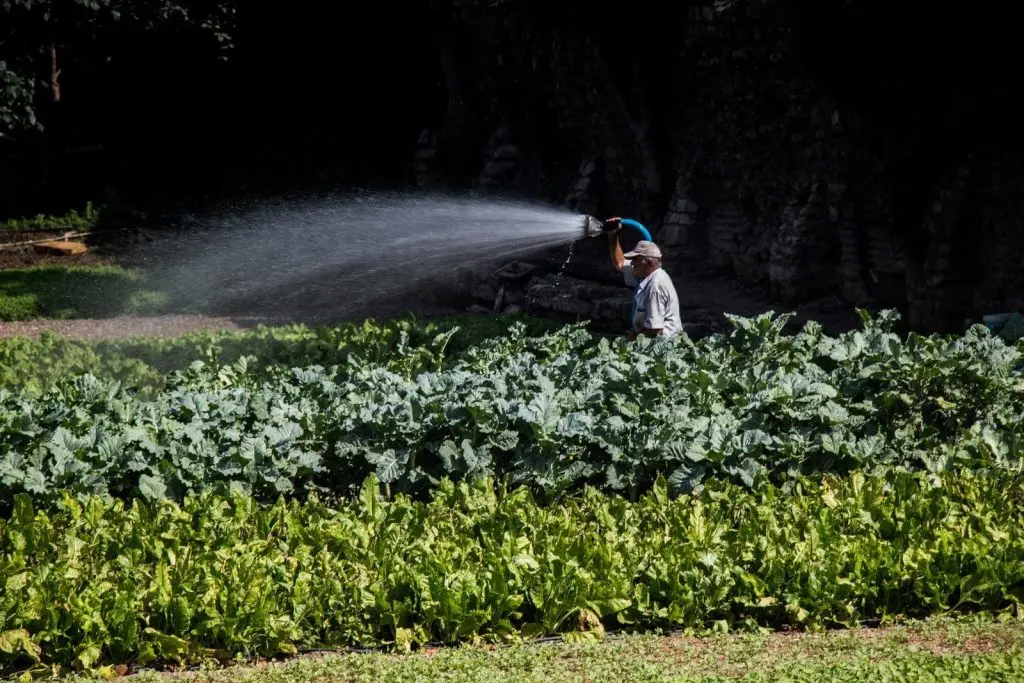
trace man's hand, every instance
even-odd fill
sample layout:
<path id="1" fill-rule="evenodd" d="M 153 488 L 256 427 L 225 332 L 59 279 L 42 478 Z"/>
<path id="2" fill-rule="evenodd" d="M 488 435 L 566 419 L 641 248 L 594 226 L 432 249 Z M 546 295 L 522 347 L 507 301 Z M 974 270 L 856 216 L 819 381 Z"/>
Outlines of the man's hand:
<path id="1" fill-rule="evenodd" d="M 605 220 L 604 223 L 608 241 L 614 243 L 618 238 L 618 234 L 622 231 L 621 217 L 613 217 Z"/>

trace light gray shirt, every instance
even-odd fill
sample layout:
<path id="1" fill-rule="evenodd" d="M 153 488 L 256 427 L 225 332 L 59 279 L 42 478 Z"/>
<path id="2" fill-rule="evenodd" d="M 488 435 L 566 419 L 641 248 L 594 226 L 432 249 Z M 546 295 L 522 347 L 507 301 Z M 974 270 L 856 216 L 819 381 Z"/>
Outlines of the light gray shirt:
<path id="1" fill-rule="evenodd" d="M 660 336 L 671 337 L 682 331 L 679 309 L 679 300 L 671 278 L 661 267 L 657 269 L 638 284 L 630 262 L 627 258 L 623 271 L 625 283 L 634 289 L 632 322 L 637 333 L 642 329 L 661 329 Z"/>

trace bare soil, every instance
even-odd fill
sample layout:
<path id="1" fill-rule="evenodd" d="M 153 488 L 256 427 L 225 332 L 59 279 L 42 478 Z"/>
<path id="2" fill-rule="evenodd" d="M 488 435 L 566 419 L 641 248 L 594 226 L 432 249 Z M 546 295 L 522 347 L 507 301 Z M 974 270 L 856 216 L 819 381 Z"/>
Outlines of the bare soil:
<path id="1" fill-rule="evenodd" d="M 57 231 L 40 231 L 0 230 L 0 268 L 21 268 L 45 265 L 97 265 L 113 263 L 110 257 L 91 251 L 75 256 L 70 256 L 40 253 L 31 245 L 15 245 L 20 242 L 52 239 L 59 242 L 65 234 L 76 231 L 61 230 Z M 79 238 L 72 241 L 81 241 Z"/>
<path id="2" fill-rule="evenodd" d="M 42 331 L 49 330 L 66 337 L 87 340 L 122 338 L 137 336 L 170 337 L 197 331 L 238 330 L 251 328 L 259 324 L 298 322 L 313 324 L 328 324 L 339 321 L 330 309 L 333 296 L 304 298 L 302 307 L 291 308 L 290 303 L 270 317 L 257 317 L 249 313 L 218 315 L 183 314 L 151 316 L 122 316 L 108 319 L 40 320 L 16 322 L 0 322 L 0 338 L 16 336 L 38 337 Z M 794 307 L 773 306 L 762 288 L 743 285 L 735 278 L 713 273 L 697 264 L 678 265 L 672 274 L 680 295 L 683 319 L 697 328 L 721 329 L 725 323 L 721 313 L 728 312 L 743 315 L 754 315 L 773 309 L 779 312 L 793 310 L 796 314 L 794 325 L 800 325 L 810 318 L 819 321 L 829 333 L 857 326 L 855 313 L 834 296 Z M 40 253 L 31 246 L 5 246 L 15 242 L 50 238 L 61 239 L 67 231 L 47 233 L 0 230 L 0 268 L 21 268 L 40 265 L 87 265 L 120 264 L 130 267 L 139 265 L 119 257 L 115 252 L 94 248 L 82 255 L 60 255 Z M 464 308 L 405 297 L 400 301 L 377 302 L 363 311 L 348 311 L 345 319 L 372 317 L 381 320 L 412 312 L 422 318 L 466 313 Z"/>

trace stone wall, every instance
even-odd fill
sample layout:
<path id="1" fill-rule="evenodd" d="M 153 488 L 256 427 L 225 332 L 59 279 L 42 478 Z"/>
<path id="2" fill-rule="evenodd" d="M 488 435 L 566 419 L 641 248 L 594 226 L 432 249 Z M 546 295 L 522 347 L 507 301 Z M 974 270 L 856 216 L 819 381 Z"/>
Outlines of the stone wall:
<path id="1" fill-rule="evenodd" d="M 522 189 L 524 178 L 524 162 L 520 149 L 513 141 L 507 129 L 503 126 L 497 130 L 488 143 L 484 166 L 476 182 L 476 188 L 484 190 L 490 190 L 511 188 Z"/>
<path id="2" fill-rule="evenodd" d="M 584 159 L 578 170 L 565 202 L 566 206 L 581 214 L 594 215 L 599 214 L 600 180 L 602 170 L 599 166 L 601 160 L 596 156 L 591 156 Z"/>
<path id="3" fill-rule="evenodd" d="M 979 187 L 977 202 L 980 211 L 978 235 L 984 237 L 980 258 L 981 275 L 973 303 L 973 309 L 993 312 L 1024 311 L 1024 240 L 1020 239 L 1024 231 L 1024 173 L 1019 162 L 1004 159 L 987 165 L 978 171 Z"/>
<path id="4" fill-rule="evenodd" d="M 424 129 L 418 138 L 412 166 L 412 171 L 415 185 L 422 188 L 433 188 L 444 185 L 444 178 L 437 162 L 437 136 L 436 131 Z"/>
<path id="5" fill-rule="evenodd" d="M 683 242 L 698 252 L 704 250 L 712 264 L 747 281 L 766 284 L 781 302 L 791 303 L 854 287 L 840 278 L 840 225 L 843 216 L 850 220 L 850 201 L 843 189 L 849 181 L 849 156 L 859 140 L 854 116 L 847 114 L 804 73 L 794 54 L 792 29 L 772 15 L 769 4 L 743 3 L 722 14 L 709 4 L 691 7 L 680 54 L 686 96 L 677 119 L 684 122 L 676 136 L 684 158 L 693 159 L 691 194 L 701 197 L 706 219 L 705 247 L 699 241 Z M 677 229 L 658 237 L 679 240 Z"/>
<path id="6" fill-rule="evenodd" d="M 692 173 L 686 172 L 678 175 L 673 195 L 658 232 L 658 240 L 669 252 L 684 253 L 687 248 L 702 250 L 706 242 L 706 226 L 700 212 L 700 208 L 697 202 L 694 181 Z"/>
<path id="7" fill-rule="evenodd" d="M 647 78 L 628 50 L 609 46 L 585 21 L 550 22 L 539 28 L 511 3 L 486 8 L 463 1 L 456 26 L 475 35 L 488 34 L 486 51 L 472 53 L 477 82 L 465 75 L 449 77 L 463 121 L 466 102 L 477 102 L 479 121 L 494 121 L 490 135 L 515 141 L 517 155 L 528 151 L 533 159 L 529 168 L 515 166 L 503 143 L 481 141 L 480 188 L 535 187 L 582 213 L 631 216 L 647 224 L 666 251 L 669 265 L 704 261 L 722 273 L 765 289 L 784 307 L 836 295 L 849 306 L 907 308 L 914 324 L 938 329 L 983 310 L 1024 308 L 1024 271 L 1019 236 L 1023 217 L 1021 165 L 1003 158 L 971 164 L 969 173 L 951 163 L 933 193 L 942 210 L 934 214 L 901 189 L 893 156 L 902 143 L 899 137 L 875 130 L 849 102 L 841 102 L 812 76 L 798 49 L 797 35 L 783 3 L 737 3 L 722 12 L 706 1 L 692 4 L 674 39 L 675 67 L 658 82 Z M 674 164 L 667 168 L 658 155 L 668 147 Z"/>

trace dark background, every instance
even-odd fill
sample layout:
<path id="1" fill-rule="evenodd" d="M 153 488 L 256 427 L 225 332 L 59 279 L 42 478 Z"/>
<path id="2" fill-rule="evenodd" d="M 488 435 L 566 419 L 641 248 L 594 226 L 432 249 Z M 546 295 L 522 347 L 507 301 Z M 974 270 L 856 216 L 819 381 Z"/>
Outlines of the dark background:
<path id="1" fill-rule="evenodd" d="M 411 182 L 409 165 L 419 131 L 443 120 L 447 99 L 439 51 L 458 44 L 451 18 L 464 3 L 418 0 L 401 5 L 317 3 L 239 5 L 234 48 L 224 61 L 214 40 L 200 31 L 105 30 L 98 35 L 102 52 L 83 44 L 62 54 L 63 102 L 57 107 L 40 102 L 46 133 L 15 132 L 21 144 L 0 143 L 4 190 L 0 196 L 0 213 L 5 217 L 50 212 L 114 198 L 132 205 L 201 204 L 238 196 L 340 185 L 393 186 Z M 907 194 L 924 196 L 934 179 L 929 170 L 955 147 L 1019 147 L 1022 140 L 1012 86 L 1024 63 L 1014 32 L 1018 25 L 1008 3 L 987 4 L 982 8 L 929 6 L 925 14 L 879 2 L 853 1 L 777 0 L 778 9 L 799 35 L 802 60 L 837 97 L 860 108 L 880 131 L 905 135 L 913 152 L 904 183 Z M 669 69 L 687 5 L 646 2 L 603 8 L 580 2 L 548 3 L 522 0 L 498 4 L 537 31 L 576 31 L 602 41 L 618 78 L 657 78 L 659 69 Z M 523 112 L 516 112 L 516 96 L 503 102 L 508 118 L 531 116 L 540 137 L 553 130 L 558 111 L 525 110 L 526 92 Z M 458 168 L 474 160 L 463 159 L 450 169 L 453 179 L 466 181 L 476 169 Z M 510 93 L 523 85 L 513 72 L 506 76 Z"/>
<path id="2" fill-rule="evenodd" d="M 109 63 L 95 64 L 85 50 L 62 53 L 62 102 L 57 106 L 42 104 L 45 133 L 15 132 L 18 143 L 1 145 L 6 179 L 0 210 L 5 216 L 55 212 L 113 195 L 131 205 L 195 204 L 244 194 L 284 192 L 327 183 L 386 185 L 407 182 L 406 166 L 420 129 L 443 111 L 444 94 L 429 24 L 432 16 L 426 3 L 409 3 L 398 22 L 393 7 L 370 2 L 358 7 L 359 17 L 343 3 L 309 3 L 285 6 L 254 3 L 240 9 L 234 47 L 224 61 L 215 42 L 200 31 L 105 32 L 99 38 L 112 56 Z"/>

